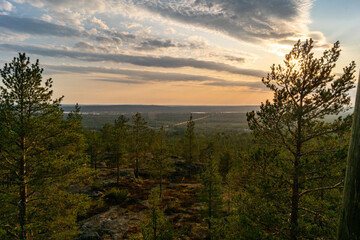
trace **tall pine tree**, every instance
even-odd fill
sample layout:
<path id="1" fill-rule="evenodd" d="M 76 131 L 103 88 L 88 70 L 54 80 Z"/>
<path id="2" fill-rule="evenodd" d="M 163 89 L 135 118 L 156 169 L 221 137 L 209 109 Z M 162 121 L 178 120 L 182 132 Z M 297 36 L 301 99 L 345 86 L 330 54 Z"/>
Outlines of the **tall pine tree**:
<path id="1" fill-rule="evenodd" d="M 162 126 L 158 132 L 156 132 L 154 142 L 152 146 L 152 150 L 153 156 L 150 160 L 149 162 L 149 166 L 151 174 L 155 177 L 159 184 L 159 191 L 160 197 L 162 197 L 163 183 L 164 177 L 166 177 L 172 169 L 171 162 L 168 151 L 166 141 L 165 135 L 165 131 L 163 127 Z"/>
<path id="2" fill-rule="evenodd" d="M 129 131 L 130 127 L 128 123 L 129 121 L 130 120 L 123 115 L 121 115 L 115 120 L 114 127 L 114 135 L 113 152 L 117 170 L 117 184 L 119 184 L 120 176 L 120 164 L 123 160 L 126 153 L 126 150 L 128 145 L 129 135 Z"/>
<path id="3" fill-rule="evenodd" d="M 204 209 L 205 219 L 208 225 L 208 233 L 209 239 L 212 239 L 212 234 L 213 228 L 212 224 L 214 219 L 218 218 L 221 212 L 222 206 L 222 200 L 221 177 L 218 171 L 218 162 L 217 158 L 214 144 L 210 143 L 203 151 L 203 155 L 204 159 L 205 167 L 204 171 L 201 175 L 201 181 L 202 185 L 200 193 L 201 195 L 201 200 L 204 205 Z"/>
<path id="4" fill-rule="evenodd" d="M 305 204 L 306 198 L 322 190 L 327 190 L 341 187 L 341 180 L 327 176 L 323 168 L 325 159 L 320 158 L 322 153 L 334 151 L 329 141 L 321 141 L 343 130 L 344 126 L 342 119 L 331 122 L 323 121 L 324 117 L 330 115 L 337 115 L 347 109 L 350 99 L 348 91 L 354 87 L 354 75 L 355 63 L 353 62 L 343 69 L 344 73 L 338 77 L 332 72 L 340 55 L 340 45 L 337 41 L 332 48 L 325 51 L 320 58 L 315 58 L 313 51 L 314 44 L 311 38 L 303 43 L 299 41 L 285 58 L 285 67 L 273 65 L 267 78 L 262 80 L 266 87 L 274 92 L 273 102 L 267 101 L 260 106 L 260 111 L 247 113 L 249 126 L 262 141 L 274 146 L 280 147 L 283 151 L 282 158 L 282 164 L 283 168 L 281 176 L 275 176 L 287 186 L 290 193 L 289 200 L 290 210 L 289 229 L 288 233 L 291 240 L 300 239 L 302 234 L 306 234 L 306 225 L 300 226 L 299 222 L 303 216 L 317 212 L 307 208 Z M 326 185 L 322 185 L 326 182 L 318 182 L 322 178 L 327 178 Z M 331 157 L 326 159 L 330 161 Z"/>
<path id="5" fill-rule="evenodd" d="M 195 123 L 193 120 L 192 114 L 191 113 L 189 119 L 187 122 L 187 126 L 184 137 L 183 138 L 183 156 L 187 163 L 193 163 L 195 160 L 196 162 L 196 148 L 195 129 Z"/>
<path id="6" fill-rule="evenodd" d="M 144 118 L 143 118 L 139 112 L 137 112 L 132 118 L 132 123 L 133 123 L 132 127 L 133 139 L 132 149 L 134 160 L 134 172 L 135 178 L 139 178 L 139 168 L 141 160 L 141 159 L 145 157 L 147 148 L 148 146 L 148 141 L 147 143 L 149 129 L 148 128 L 147 123 Z"/>
<path id="7" fill-rule="evenodd" d="M 75 111 L 67 120 L 63 120 L 63 113 L 60 107 L 61 98 L 52 100 L 52 79 L 43 82 L 42 75 L 43 70 L 39 65 L 39 60 L 32 65 L 24 53 L 15 58 L 0 71 L 3 85 L 0 89 L 0 169 L 1 179 L 8 179 L 0 185 L 0 198 L 1 202 L 0 211 L 1 216 L 0 225 L 0 239 L 68 239 L 77 234 L 76 218 L 78 213 L 86 208 L 86 198 L 79 194 L 72 194 L 67 191 L 70 183 L 74 183 L 79 179 L 83 163 L 81 157 L 83 149 L 80 143 L 84 141 L 79 131 L 79 122 Z"/>

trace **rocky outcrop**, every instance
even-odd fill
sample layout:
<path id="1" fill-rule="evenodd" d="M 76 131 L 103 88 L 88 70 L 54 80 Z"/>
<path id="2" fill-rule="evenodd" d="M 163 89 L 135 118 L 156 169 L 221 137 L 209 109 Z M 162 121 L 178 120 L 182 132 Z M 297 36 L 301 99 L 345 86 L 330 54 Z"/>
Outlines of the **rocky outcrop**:
<path id="1" fill-rule="evenodd" d="M 134 231 L 133 228 L 137 229 L 141 221 L 144 217 L 144 211 L 140 211 L 136 212 L 130 211 L 119 206 L 113 206 L 107 211 L 103 213 L 98 214 L 92 217 L 81 222 L 80 230 L 82 231 L 79 240 L 102 239 L 125 239 L 129 237 L 129 230 Z M 98 236 L 100 238 L 90 238 Z"/>
<path id="2" fill-rule="evenodd" d="M 85 217 L 81 218 L 80 225 L 81 233 L 78 240 L 86 240 L 99 239 L 103 240 L 130 239 L 131 236 L 139 233 L 141 225 L 149 208 L 148 197 L 151 189 L 158 185 L 154 180 L 143 178 L 139 181 L 133 177 L 133 169 L 129 167 L 122 167 L 120 184 L 116 184 L 116 173 L 115 169 L 106 168 L 101 169 L 95 184 L 87 193 L 93 200 L 94 206 Z M 199 202 L 197 193 L 200 184 L 195 176 L 202 171 L 202 164 L 194 164 L 188 165 L 183 160 L 173 159 L 175 171 L 169 177 L 168 181 L 165 180 L 163 186 L 163 199 L 161 206 L 165 211 L 166 217 L 170 220 L 181 239 L 206 239 L 206 225 L 201 216 L 201 205 Z M 120 201 L 109 201 L 109 197 L 116 189 L 123 190 L 128 192 L 127 198 Z M 189 176 L 189 172 L 194 175 Z"/>

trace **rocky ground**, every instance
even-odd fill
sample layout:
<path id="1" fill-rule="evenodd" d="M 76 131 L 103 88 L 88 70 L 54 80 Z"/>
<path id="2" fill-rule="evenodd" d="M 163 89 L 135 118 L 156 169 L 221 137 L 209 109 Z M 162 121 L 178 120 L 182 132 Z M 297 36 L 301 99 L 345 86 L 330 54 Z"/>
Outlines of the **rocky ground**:
<path id="1" fill-rule="evenodd" d="M 103 165 L 99 170 L 97 178 L 93 185 L 82 191 L 88 194 L 92 199 L 93 205 L 86 216 L 82 216 L 79 221 L 81 233 L 79 239 L 80 240 L 119 239 L 130 239 L 132 235 L 137 234 L 140 230 L 140 226 L 149 208 L 148 199 L 151 189 L 157 186 L 155 182 L 149 178 L 145 171 L 142 174 L 142 178 L 136 180 L 133 175 L 133 170 L 127 166 L 122 166 L 120 183 L 116 185 L 116 169 Z M 204 239 L 206 236 L 206 226 L 201 217 L 201 205 L 198 200 L 197 192 L 200 185 L 198 180 L 193 177 L 187 177 L 190 170 L 193 172 L 189 176 L 194 176 L 199 172 L 201 168 L 195 165 L 189 167 L 180 160 L 174 160 L 175 171 L 169 177 L 164 185 L 162 205 L 166 216 L 172 223 L 174 227 L 179 234 L 179 239 Z M 124 194 L 123 198 L 119 200 L 112 199 L 111 192 L 115 189 L 121 190 Z"/>

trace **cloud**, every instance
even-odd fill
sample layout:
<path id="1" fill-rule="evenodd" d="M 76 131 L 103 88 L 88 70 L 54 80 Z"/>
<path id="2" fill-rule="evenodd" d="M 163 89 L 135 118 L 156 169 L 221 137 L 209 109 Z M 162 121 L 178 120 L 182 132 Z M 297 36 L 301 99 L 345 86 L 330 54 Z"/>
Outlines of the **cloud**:
<path id="1" fill-rule="evenodd" d="M 0 42 L 4 43 L 5 42 L 13 43 L 14 42 L 19 41 L 23 41 L 29 37 L 29 35 L 27 34 L 13 33 L 15 32 L 10 31 L 7 29 L 1 29 L 1 26 L 0 29 Z"/>
<path id="2" fill-rule="evenodd" d="M 121 24 L 123 25 L 128 29 L 142 27 L 143 25 L 139 23 L 133 22 L 126 22 Z"/>
<path id="3" fill-rule="evenodd" d="M 228 56 L 224 56 L 225 58 L 226 59 L 230 61 L 241 63 L 242 63 L 246 60 L 242 57 Z"/>
<path id="4" fill-rule="evenodd" d="M 0 27 L 8 29 L 14 32 L 41 35 L 53 36 L 62 37 L 79 37 L 84 35 L 84 33 L 72 28 L 55 24 L 41 20 L 34 19 L 30 18 L 21 18 L 12 16 L 4 15 L 0 15 Z"/>
<path id="5" fill-rule="evenodd" d="M 136 55 L 136 51 L 158 51 L 158 55 L 162 50 L 166 54 L 164 50 L 172 48 L 172 54 L 187 56 L 190 54 L 195 58 L 209 58 L 206 60 L 212 60 L 217 62 L 221 61 L 231 63 L 244 63 L 245 58 L 252 58 L 241 53 L 229 52 L 222 48 L 211 46 L 203 39 L 190 37 L 183 41 L 176 41 L 171 39 L 149 36 L 136 33 L 120 32 L 109 28 L 99 19 L 94 17 L 89 20 L 99 27 L 97 29 L 93 28 L 90 30 L 80 30 L 65 26 L 53 23 L 51 17 L 47 15 L 42 16 L 48 21 L 30 18 L 23 18 L 11 16 L 0 15 L 0 32 L 11 32 L 19 34 L 0 34 L 0 38 L 8 42 L 6 39 L 14 39 L 15 35 L 19 40 L 24 39 L 24 33 L 26 37 L 33 36 L 46 36 L 70 38 L 77 41 L 74 48 L 78 50 L 84 51 L 104 53 L 117 53 L 123 50 L 133 50 Z M 219 54 L 226 54 L 226 57 Z M 201 50 L 196 52 L 195 50 Z M 235 54 L 238 56 L 233 56 Z"/>
<path id="6" fill-rule="evenodd" d="M 138 66 L 149 67 L 174 68 L 190 67 L 194 68 L 218 71 L 223 71 L 235 74 L 247 75 L 257 77 L 263 77 L 266 75 L 264 71 L 251 69 L 242 69 L 227 64 L 210 61 L 204 61 L 191 58 L 181 58 L 166 56 L 140 56 L 121 54 L 114 54 L 94 53 L 75 51 L 71 51 L 60 49 L 42 47 L 26 45 L 4 44 L 0 44 L 0 49 L 8 51 L 24 52 L 51 57 L 66 57 L 89 62 L 98 62 L 105 61 L 119 63 L 127 63 Z"/>
<path id="7" fill-rule="evenodd" d="M 229 87 L 247 87 L 254 90 L 265 90 L 267 89 L 265 85 L 260 81 L 256 82 L 244 81 L 208 81 L 210 82 L 205 82 L 204 85 L 214 86 Z"/>
<path id="8" fill-rule="evenodd" d="M 64 10 L 75 9 L 79 10 L 86 11 L 89 13 L 93 13 L 98 12 L 98 13 L 107 11 L 107 10 L 111 9 L 111 6 L 110 1 L 102 0 L 75 0 L 77 1 L 69 0 L 32 0 L 28 1 L 24 0 L 16 0 L 16 2 L 21 3 L 27 2 L 33 6 L 40 8 L 46 7 L 47 8 L 53 10 L 51 11 L 63 12 Z"/>
<path id="9" fill-rule="evenodd" d="M 168 39 L 155 38 L 153 37 L 137 35 L 131 33 L 121 32 L 114 30 L 110 30 L 108 26 L 98 18 L 93 17 L 90 22 L 94 25 L 98 27 L 98 30 L 94 29 L 86 31 L 76 29 L 66 26 L 57 24 L 50 22 L 53 19 L 48 15 L 41 16 L 44 20 L 29 18 L 23 18 L 12 16 L 0 15 L 0 28 L 6 29 L 11 32 L 43 36 L 49 36 L 73 38 L 80 38 L 97 42 L 99 46 L 93 46 L 92 48 L 86 47 L 89 50 L 98 50 L 108 52 L 112 49 L 115 50 L 121 45 L 127 44 L 125 46 L 136 50 L 145 51 L 161 49 L 172 47 L 195 49 L 205 47 L 204 43 L 199 41 L 191 40 L 181 43 L 177 43 L 172 40 Z M 85 41 L 81 41 L 82 43 L 75 46 L 84 50 Z M 88 42 L 87 45 L 91 45 Z"/>
<path id="10" fill-rule="evenodd" d="M 138 50 L 152 50 L 162 48 L 176 47 L 177 45 L 170 40 L 152 39 L 147 39 L 139 44 L 141 45 L 135 48 Z"/>
<path id="11" fill-rule="evenodd" d="M 75 44 L 74 47 L 74 48 L 85 51 L 93 51 L 97 49 L 92 45 L 88 43 L 84 42 L 79 42 Z"/>
<path id="12" fill-rule="evenodd" d="M 147 18 L 155 19 L 159 20 L 160 18 L 174 22 L 183 24 L 185 26 L 197 27 L 226 35 L 241 41 L 256 43 L 260 43 L 264 41 L 274 42 L 291 38 L 298 37 L 298 33 L 305 34 L 309 32 L 307 25 L 310 21 L 310 11 L 313 0 L 258 0 L 254 1 L 244 0 L 178 0 L 174 1 L 164 0 L 127 0 L 119 1 L 97 0 L 80 0 L 76 1 L 68 0 L 59 1 L 49 0 L 33 0 L 28 3 L 37 7 L 46 8 L 56 16 L 63 12 L 68 12 L 74 14 L 80 14 L 85 17 L 95 13 L 120 14 L 131 19 L 135 19 L 139 20 Z M 139 25 L 128 24 L 129 28 Z"/>
<path id="13" fill-rule="evenodd" d="M 94 16 L 91 20 L 92 23 L 96 26 L 100 28 L 105 30 L 109 30 L 109 28 L 102 20 L 95 17 Z"/>
<path id="14" fill-rule="evenodd" d="M 115 83 L 130 84 L 144 84 L 147 82 L 135 80 L 128 80 L 116 78 L 91 78 L 93 79 L 89 79 L 94 81 L 109 82 Z"/>
<path id="15" fill-rule="evenodd" d="M 199 82 L 212 80 L 216 81 L 220 80 L 215 78 L 205 76 L 176 73 L 169 73 L 148 71 L 144 71 L 123 69 L 106 68 L 98 67 L 84 67 L 80 66 L 58 65 L 47 65 L 45 69 L 49 69 L 55 72 L 57 71 L 61 72 L 82 73 L 82 74 L 89 73 L 97 73 L 116 74 L 125 75 L 132 79 L 144 81 L 148 82 L 149 81 L 201 81 Z"/>
<path id="16" fill-rule="evenodd" d="M 12 16 L 0 15 L 0 28 L 3 28 L 13 32 L 31 34 L 31 35 L 50 36 L 60 37 L 75 38 L 83 38 L 90 39 L 97 42 L 104 44 L 114 44 L 119 45 L 124 41 L 128 41 L 132 40 L 136 38 L 136 36 L 132 34 L 118 32 L 106 29 L 108 27 L 101 25 L 101 21 L 99 19 L 93 18 L 93 22 L 98 26 L 102 26 L 103 32 L 102 31 L 103 35 L 97 34 L 93 34 L 89 31 L 84 31 L 61 25 L 38 19 L 28 18 L 23 18 Z"/>
<path id="17" fill-rule="evenodd" d="M 11 12 L 14 8 L 14 6 L 9 2 L 5 0 L 0 0 L 0 14 L 2 11 L 7 12 Z"/>
<path id="18" fill-rule="evenodd" d="M 106 30 L 103 32 L 105 33 L 109 36 L 117 38 L 119 38 L 124 41 L 131 41 L 135 39 L 136 39 L 136 35 L 129 33 L 124 33 L 116 31 Z"/>
<path id="19" fill-rule="evenodd" d="M 52 17 L 50 15 L 46 14 L 45 14 L 41 16 L 41 20 L 45 21 L 46 22 L 51 22 L 52 21 Z"/>
<path id="20" fill-rule="evenodd" d="M 239 40 L 246 41 L 281 40 L 296 35 L 299 31 L 306 30 L 306 25 L 309 21 L 308 16 L 311 5 L 311 0 L 275 0 L 271 1 L 267 0 L 247 1 L 249 0 L 225 0 L 221 1 L 215 0 L 182 0 L 176 1 L 160 0 L 156 1 L 146 0 L 133 1 L 134 5 L 161 16 L 174 21 L 215 31 L 232 37 Z"/>
<path id="21" fill-rule="evenodd" d="M 121 83 L 130 84 L 146 84 L 156 82 L 197 82 L 200 84 L 211 86 L 230 87 L 247 87 L 254 90 L 263 90 L 267 88 L 260 81 L 256 82 L 242 81 L 229 81 L 221 79 L 206 76 L 196 75 L 177 73 L 171 73 L 148 71 L 135 70 L 123 69 L 105 68 L 101 67 L 89 67 L 66 65 L 45 65 L 45 69 L 47 74 L 69 73 L 75 73 L 86 74 L 97 73 L 106 74 L 123 75 L 120 77 L 112 77 L 92 78 L 92 80 L 100 81 Z"/>
<path id="22" fill-rule="evenodd" d="M 191 38 L 186 41 L 181 42 L 176 42 L 172 40 L 168 39 L 152 38 L 145 38 L 144 40 L 140 41 L 140 42 L 137 47 L 134 48 L 137 50 L 147 50 L 145 51 L 160 49 L 168 48 L 173 47 L 193 50 L 198 49 L 203 49 L 207 48 L 207 50 L 215 49 L 210 47 L 203 41 L 196 40 Z"/>

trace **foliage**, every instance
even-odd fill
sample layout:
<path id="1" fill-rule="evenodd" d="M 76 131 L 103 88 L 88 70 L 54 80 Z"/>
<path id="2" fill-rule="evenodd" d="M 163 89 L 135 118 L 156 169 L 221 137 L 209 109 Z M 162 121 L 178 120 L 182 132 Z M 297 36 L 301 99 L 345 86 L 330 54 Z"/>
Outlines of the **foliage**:
<path id="1" fill-rule="evenodd" d="M 99 160 L 101 156 L 102 151 L 102 147 L 100 139 L 101 139 L 101 136 L 99 132 L 94 130 L 85 130 L 84 133 L 86 141 L 87 147 L 86 152 L 90 160 L 91 167 L 95 169 L 93 170 L 97 170 L 97 165 Z"/>
<path id="2" fill-rule="evenodd" d="M 244 122 L 232 125 L 233 120 L 244 114 L 211 114 L 199 122 L 201 130 L 196 129 L 192 114 L 188 117 L 186 113 L 164 114 L 135 113 L 129 122 L 130 114 L 118 116 L 102 116 L 105 123 L 99 131 L 82 129 L 83 116 L 78 105 L 64 118 L 60 105 L 62 98 L 52 100 L 52 79 L 42 81 L 42 70 L 37 62 L 31 65 L 23 53 L 0 71 L 3 81 L 0 96 L 0 222 L 0 239 L 73 239 L 78 233 L 78 221 L 108 210 L 110 205 L 125 203 L 130 205 L 128 189 L 120 189 L 120 173 L 128 174 L 127 169 L 120 172 L 129 159 L 133 164 L 135 177 L 147 178 L 145 167 L 155 180 L 134 181 L 125 177 L 130 186 L 140 190 L 132 194 L 134 201 L 145 196 L 150 186 L 156 181 L 160 186 L 150 192 L 148 209 L 137 239 L 176 239 L 177 235 L 164 213 L 183 212 L 190 213 L 171 218 L 182 225 L 184 235 L 199 232 L 199 238 L 205 237 L 205 222 L 208 228 L 208 239 L 334 239 L 338 216 L 351 118 L 336 118 L 348 108 L 350 100 L 348 92 L 353 86 L 354 62 L 344 69 L 344 75 L 338 76 L 332 73 L 340 53 L 338 42 L 318 59 L 314 57 L 312 39 L 303 43 L 299 41 L 285 58 L 285 67 L 273 65 L 268 77 L 262 81 L 274 94 L 273 100 L 262 103 L 259 111 L 246 114 L 251 132 L 242 131 Z M 90 186 L 91 190 L 105 192 L 106 196 L 90 203 L 88 197 L 74 192 L 90 182 L 92 171 L 86 167 L 85 149 L 93 169 L 97 168 L 99 161 L 107 161 L 109 167 L 117 167 L 117 184 L 110 182 L 103 183 L 103 178 L 113 179 L 112 170 L 97 171 L 100 177 L 96 183 Z M 164 183 L 170 182 L 165 201 L 161 200 Z M 173 176 L 164 181 L 173 169 L 172 161 L 177 172 Z M 202 204 L 198 206 L 196 200 L 188 197 L 198 195 Z M 199 183 L 200 174 L 201 186 L 198 190 L 191 187 Z M 219 125 L 223 117 L 229 126 Z M 198 211 L 202 213 L 204 221 L 199 221 Z M 162 127 L 157 131 L 159 125 L 166 124 L 166 130 Z M 195 113 L 194 118 L 205 116 Z M 199 225 L 191 226 L 195 220 Z"/>
<path id="3" fill-rule="evenodd" d="M 125 115 L 121 115 L 114 121 L 114 125 L 110 124 L 105 124 L 101 130 L 103 150 L 105 151 L 105 156 L 110 163 L 116 166 L 117 172 L 117 184 L 119 184 L 120 178 L 120 165 L 124 160 L 126 154 L 128 150 L 130 134 L 129 129 L 130 131 L 129 119 L 124 116 Z"/>
<path id="4" fill-rule="evenodd" d="M 188 163 L 192 163 L 196 161 L 197 159 L 196 152 L 196 148 L 195 129 L 195 123 L 192 119 L 192 115 L 191 113 L 189 119 L 187 122 L 187 127 L 184 135 L 183 142 L 183 157 L 187 162 Z"/>
<path id="5" fill-rule="evenodd" d="M 104 197 L 107 203 L 111 204 L 112 205 L 116 204 L 120 204 L 124 202 L 127 198 L 129 195 L 129 191 L 125 189 L 111 188 L 107 194 Z"/>
<path id="6" fill-rule="evenodd" d="M 132 150 L 134 161 L 134 172 L 135 178 L 139 178 L 139 168 L 141 160 L 144 160 L 147 152 L 147 150 L 149 147 L 149 142 L 147 141 L 149 137 L 148 132 L 149 134 L 149 130 L 146 122 L 139 112 L 137 112 L 132 118 L 132 134 L 133 132 L 132 141 Z"/>
<path id="7" fill-rule="evenodd" d="M 233 158 L 229 150 L 225 150 L 220 157 L 219 166 L 219 172 L 224 181 L 227 175 L 230 171 L 232 167 Z"/>
<path id="8" fill-rule="evenodd" d="M 201 200 L 204 204 L 204 211 L 205 219 L 208 225 L 208 231 L 209 237 L 211 240 L 212 227 L 212 223 L 215 219 L 219 217 L 222 209 L 222 196 L 221 181 L 221 177 L 218 172 L 218 165 L 215 150 L 214 144 L 210 143 L 204 150 L 203 157 L 204 155 L 205 167 L 204 171 L 201 175 L 201 180 L 202 186 L 200 190 Z"/>
<path id="9" fill-rule="evenodd" d="M 175 239 L 175 232 L 171 223 L 167 221 L 164 215 L 163 209 L 160 208 L 159 205 L 161 203 L 161 199 L 159 196 L 159 188 L 154 188 L 151 192 L 149 199 L 150 208 L 147 214 L 145 222 L 141 228 L 142 238 L 139 238 L 145 240 L 170 240 Z"/>
<path id="10" fill-rule="evenodd" d="M 162 186 L 164 177 L 166 177 L 172 170 L 172 166 L 171 159 L 170 159 L 167 147 L 165 136 L 165 132 L 163 127 L 161 127 L 159 131 L 156 133 L 154 141 L 152 145 L 152 151 L 153 157 L 148 161 L 148 165 L 151 173 L 158 181 L 159 185 L 159 190 L 160 198 L 162 195 Z"/>
<path id="11" fill-rule="evenodd" d="M 348 91 L 354 87 L 353 79 L 355 66 L 354 62 L 343 69 L 344 73 L 339 77 L 332 73 L 340 53 L 340 47 L 337 41 L 331 49 L 325 51 L 320 58 L 315 58 L 313 51 L 314 42 L 310 39 L 303 43 L 299 41 L 285 58 L 285 67 L 273 65 L 267 78 L 262 80 L 266 87 L 274 92 L 274 97 L 272 103 L 268 100 L 260 105 L 260 111 L 247 113 L 249 126 L 261 142 L 280 148 L 279 156 L 275 159 L 281 171 L 267 172 L 267 176 L 271 176 L 273 183 L 280 184 L 283 189 L 282 193 L 283 205 L 274 208 L 274 212 L 283 212 L 277 227 L 272 229 L 291 239 L 324 237 L 319 231 L 315 233 L 309 228 L 309 224 L 316 224 L 309 215 L 316 215 L 321 216 L 321 210 L 316 209 L 309 209 L 306 205 L 307 197 L 314 197 L 320 189 L 333 189 L 341 187 L 342 182 L 341 167 L 336 169 L 335 174 L 328 174 L 335 159 L 339 164 L 342 159 L 326 158 L 321 158 L 322 153 L 334 152 L 338 145 L 336 134 L 343 132 L 349 126 L 347 122 L 340 118 L 331 122 L 322 121 L 327 115 L 336 115 L 346 110 L 350 102 Z M 286 214 L 290 214 L 289 224 L 285 226 L 286 218 Z M 291 206 L 289 210 L 281 206 Z M 272 219 L 271 223 L 277 222 Z"/>
<path id="12" fill-rule="evenodd" d="M 82 158 L 84 147 L 80 124 L 80 120 L 77 109 L 70 115 L 68 119 L 64 121 L 60 103 L 62 98 L 52 100 L 52 82 L 51 78 L 43 82 L 42 77 L 43 69 L 39 67 L 39 61 L 32 65 L 24 53 L 5 66 L 0 72 L 3 84 L 0 95 L 0 169 L 1 179 L 6 179 L 0 186 L 0 197 L 1 201 L 0 212 L 2 216 L 0 223 L 0 232 L 6 235 L 1 238 L 30 239 L 68 239 L 77 234 L 76 216 L 88 207 L 87 198 L 81 195 L 71 194 L 67 191 L 69 185 L 78 183 L 89 178 L 89 172 L 83 169 L 84 162 Z"/>

